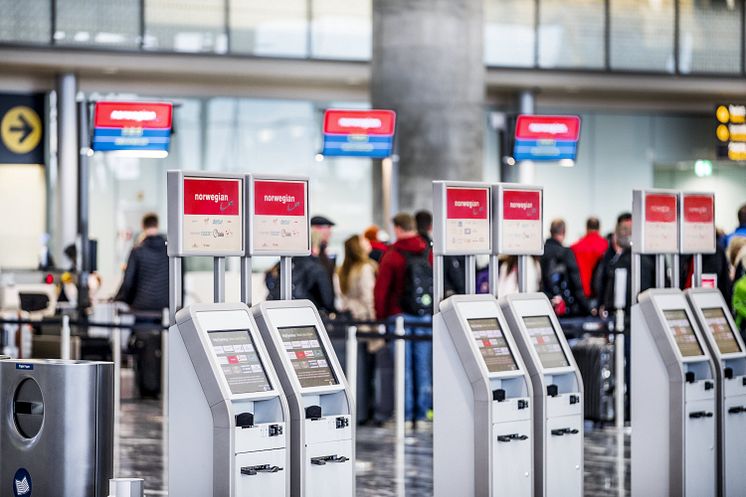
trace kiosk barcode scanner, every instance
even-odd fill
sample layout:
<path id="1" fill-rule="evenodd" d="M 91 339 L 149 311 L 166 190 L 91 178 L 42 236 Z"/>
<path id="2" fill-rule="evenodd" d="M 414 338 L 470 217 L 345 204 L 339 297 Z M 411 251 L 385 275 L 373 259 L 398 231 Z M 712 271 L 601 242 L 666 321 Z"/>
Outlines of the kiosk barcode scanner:
<path id="1" fill-rule="evenodd" d="M 743 450 L 746 445 L 746 347 L 731 315 L 729 306 L 716 286 L 704 288 L 702 282 L 702 254 L 716 252 L 714 216 L 714 195 L 710 193 L 681 193 L 679 199 L 681 223 L 680 236 L 680 252 L 693 255 L 693 286 L 685 291 L 687 300 L 699 326 L 715 367 L 715 373 L 718 479 L 718 494 L 722 497 L 733 497 L 746 495 L 746 472 L 742 468 Z"/>
<path id="2" fill-rule="evenodd" d="M 531 408 L 533 421 L 534 493 L 537 497 L 578 497 L 583 495 L 584 453 L 584 401 L 583 382 L 569 346 L 549 300 L 544 293 L 525 293 L 527 256 L 543 254 L 543 191 L 541 187 L 505 183 L 493 185 L 492 192 L 494 216 L 493 254 L 518 255 L 518 276 L 520 293 L 501 297 L 500 304 L 525 365 L 532 391 Z M 493 294 L 497 287 L 494 275 L 490 280 Z"/>
<path id="3" fill-rule="evenodd" d="M 685 296 L 678 288 L 665 288 L 665 254 L 679 254 L 679 226 L 678 193 L 665 190 L 634 190 L 633 195 L 633 232 L 631 336 L 631 465 L 632 495 L 655 497 L 707 497 L 716 495 L 716 400 L 715 377 L 711 355 Z M 635 304 L 640 285 L 639 259 L 641 254 L 656 254 L 656 288 L 643 292 Z M 678 267 L 674 267 L 674 274 L 678 274 Z"/>
<path id="4" fill-rule="evenodd" d="M 244 176 L 236 175 L 169 171 L 167 175 L 168 197 L 168 250 L 170 269 L 170 294 L 171 326 L 168 333 L 168 474 L 169 494 L 181 497 L 223 497 L 290 496 L 290 459 L 288 429 L 290 414 L 287 402 L 250 310 L 245 303 L 225 303 L 225 256 L 242 257 L 242 267 L 246 266 L 244 249 L 247 195 Z M 188 256 L 214 256 L 214 303 L 192 305 L 181 309 L 181 258 Z"/>
<path id="5" fill-rule="evenodd" d="M 355 423 L 352 394 L 315 305 L 307 300 L 292 301 L 292 256 L 306 256 L 310 254 L 310 221 L 308 213 L 308 177 L 273 177 L 252 175 L 248 177 L 250 196 L 249 212 L 250 218 L 247 247 L 250 256 L 280 256 L 280 300 L 263 302 L 251 308 L 288 401 L 290 412 L 291 493 L 292 497 L 353 497 L 355 493 Z M 250 278 L 250 271 L 242 271 L 243 278 Z M 243 285 L 250 286 L 250 280 Z"/>
<path id="6" fill-rule="evenodd" d="M 434 308 L 436 312 L 433 319 L 434 447 L 434 497 L 532 496 L 533 481 L 531 387 L 526 368 L 496 300 L 492 295 L 475 295 L 475 254 L 491 254 L 491 188 L 489 184 L 460 182 L 434 182 Z M 443 300 L 443 255 L 466 255 L 466 295 L 455 295 Z"/>

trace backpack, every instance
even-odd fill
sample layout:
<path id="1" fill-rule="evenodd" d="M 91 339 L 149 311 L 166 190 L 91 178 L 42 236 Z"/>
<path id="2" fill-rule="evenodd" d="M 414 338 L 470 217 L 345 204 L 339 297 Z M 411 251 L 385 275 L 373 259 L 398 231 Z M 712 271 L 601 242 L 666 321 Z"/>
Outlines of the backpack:
<path id="1" fill-rule="evenodd" d="M 742 332 L 746 327 L 746 274 L 736 280 L 733 286 L 733 294 L 732 301 L 734 313 L 734 319 L 737 326 Z"/>
<path id="2" fill-rule="evenodd" d="M 403 290 L 400 301 L 401 308 L 404 313 L 413 315 L 422 316 L 433 313 L 433 270 L 428 260 L 429 249 L 426 249 L 419 253 L 413 253 L 406 251 L 398 251 L 405 259 L 405 266 Z"/>

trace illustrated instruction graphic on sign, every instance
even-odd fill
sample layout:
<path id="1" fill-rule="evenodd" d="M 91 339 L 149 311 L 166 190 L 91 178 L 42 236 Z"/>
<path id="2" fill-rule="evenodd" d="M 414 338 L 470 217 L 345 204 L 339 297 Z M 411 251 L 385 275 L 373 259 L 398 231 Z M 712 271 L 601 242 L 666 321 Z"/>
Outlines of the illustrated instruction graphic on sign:
<path id="1" fill-rule="evenodd" d="M 521 254 L 541 252 L 543 248 L 541 200 L 542 191 L 538 190 L 520 190 L 506 189 L 503 193 L 502 201 L 500 241 L 499 253 L 512 254 Z"/>
<path id="2" fill-rule="evenodd" d="M 242 204 L 243 192 L 242 179 L 204 178 L 185 177 L 183 182 L 184 204 L 183 246 L 185 251 L 195 253 L 204 252 L 218 254 L 222 252 L 241 252 L 243 242 L 242 238 L 243 208 Z"/>
<path id="3" fill-rule="evenodd" d="M 306 200 L 307 194 L 307 185 L 306 181 L 268 180 L 258 180 L 254 180 L 254 203 L 253 232 L 251 240 L 254 253 L 303 253 L 309 249 L 309 235 Z"/>
<path id="4" fill-rule="evenodd" d="M 489 199 L 489 188 L 475 188 L 447 187 L 446 192 L 446 251 L 450 253 L 466 252 L 464 253 L 479 252 L 485 253 L 490 251 Z"/>

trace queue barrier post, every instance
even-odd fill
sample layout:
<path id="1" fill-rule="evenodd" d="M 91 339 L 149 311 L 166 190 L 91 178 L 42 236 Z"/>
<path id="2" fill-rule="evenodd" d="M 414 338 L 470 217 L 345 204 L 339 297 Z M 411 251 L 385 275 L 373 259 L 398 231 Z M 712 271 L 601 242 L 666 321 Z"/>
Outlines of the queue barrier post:
<path id="1" fill-rule="evenodd" d="M 405 342 L 403 338 L 405 334 L 404 320 L 403 316 L 397 316 L 395 320 L 395 334 L 399 337 L 395 340 L 394 349 L 394 364 L 395 386 L 395 424 L 396 440 L 402 442 L 405 438 L 405 371 L 406 365 L 405 346 Z"/>
<path id="2" fill-rule="evenodd" d="M 71 355 L 71 340 L 70 317 L 67 315 L 63 315 L 62 320 L 60 343 L 61 350 L 60 351 L 60 358 L 63 360 L 69 360 Z"/>

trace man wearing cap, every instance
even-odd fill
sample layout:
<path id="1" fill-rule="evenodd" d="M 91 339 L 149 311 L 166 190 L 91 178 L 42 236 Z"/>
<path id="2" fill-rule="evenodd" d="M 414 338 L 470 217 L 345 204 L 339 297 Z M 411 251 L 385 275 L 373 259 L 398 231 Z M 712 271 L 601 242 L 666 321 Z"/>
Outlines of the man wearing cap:
<path id="1" fill-rule="evenodd" d="M 328 245 L 332 235 L 332 228 L 336 224 L 324 216 L 318 215 L 312 217 L 310 222 L 312 231 L 318 234 L 320 241 L 320 248 L 318 256 L 319 260 L 326 270 L 330 281 L 333 284 L 334 275 L 336 271 L 336 256 L 332 255 L 330 256 L 327 251 Z"/>

